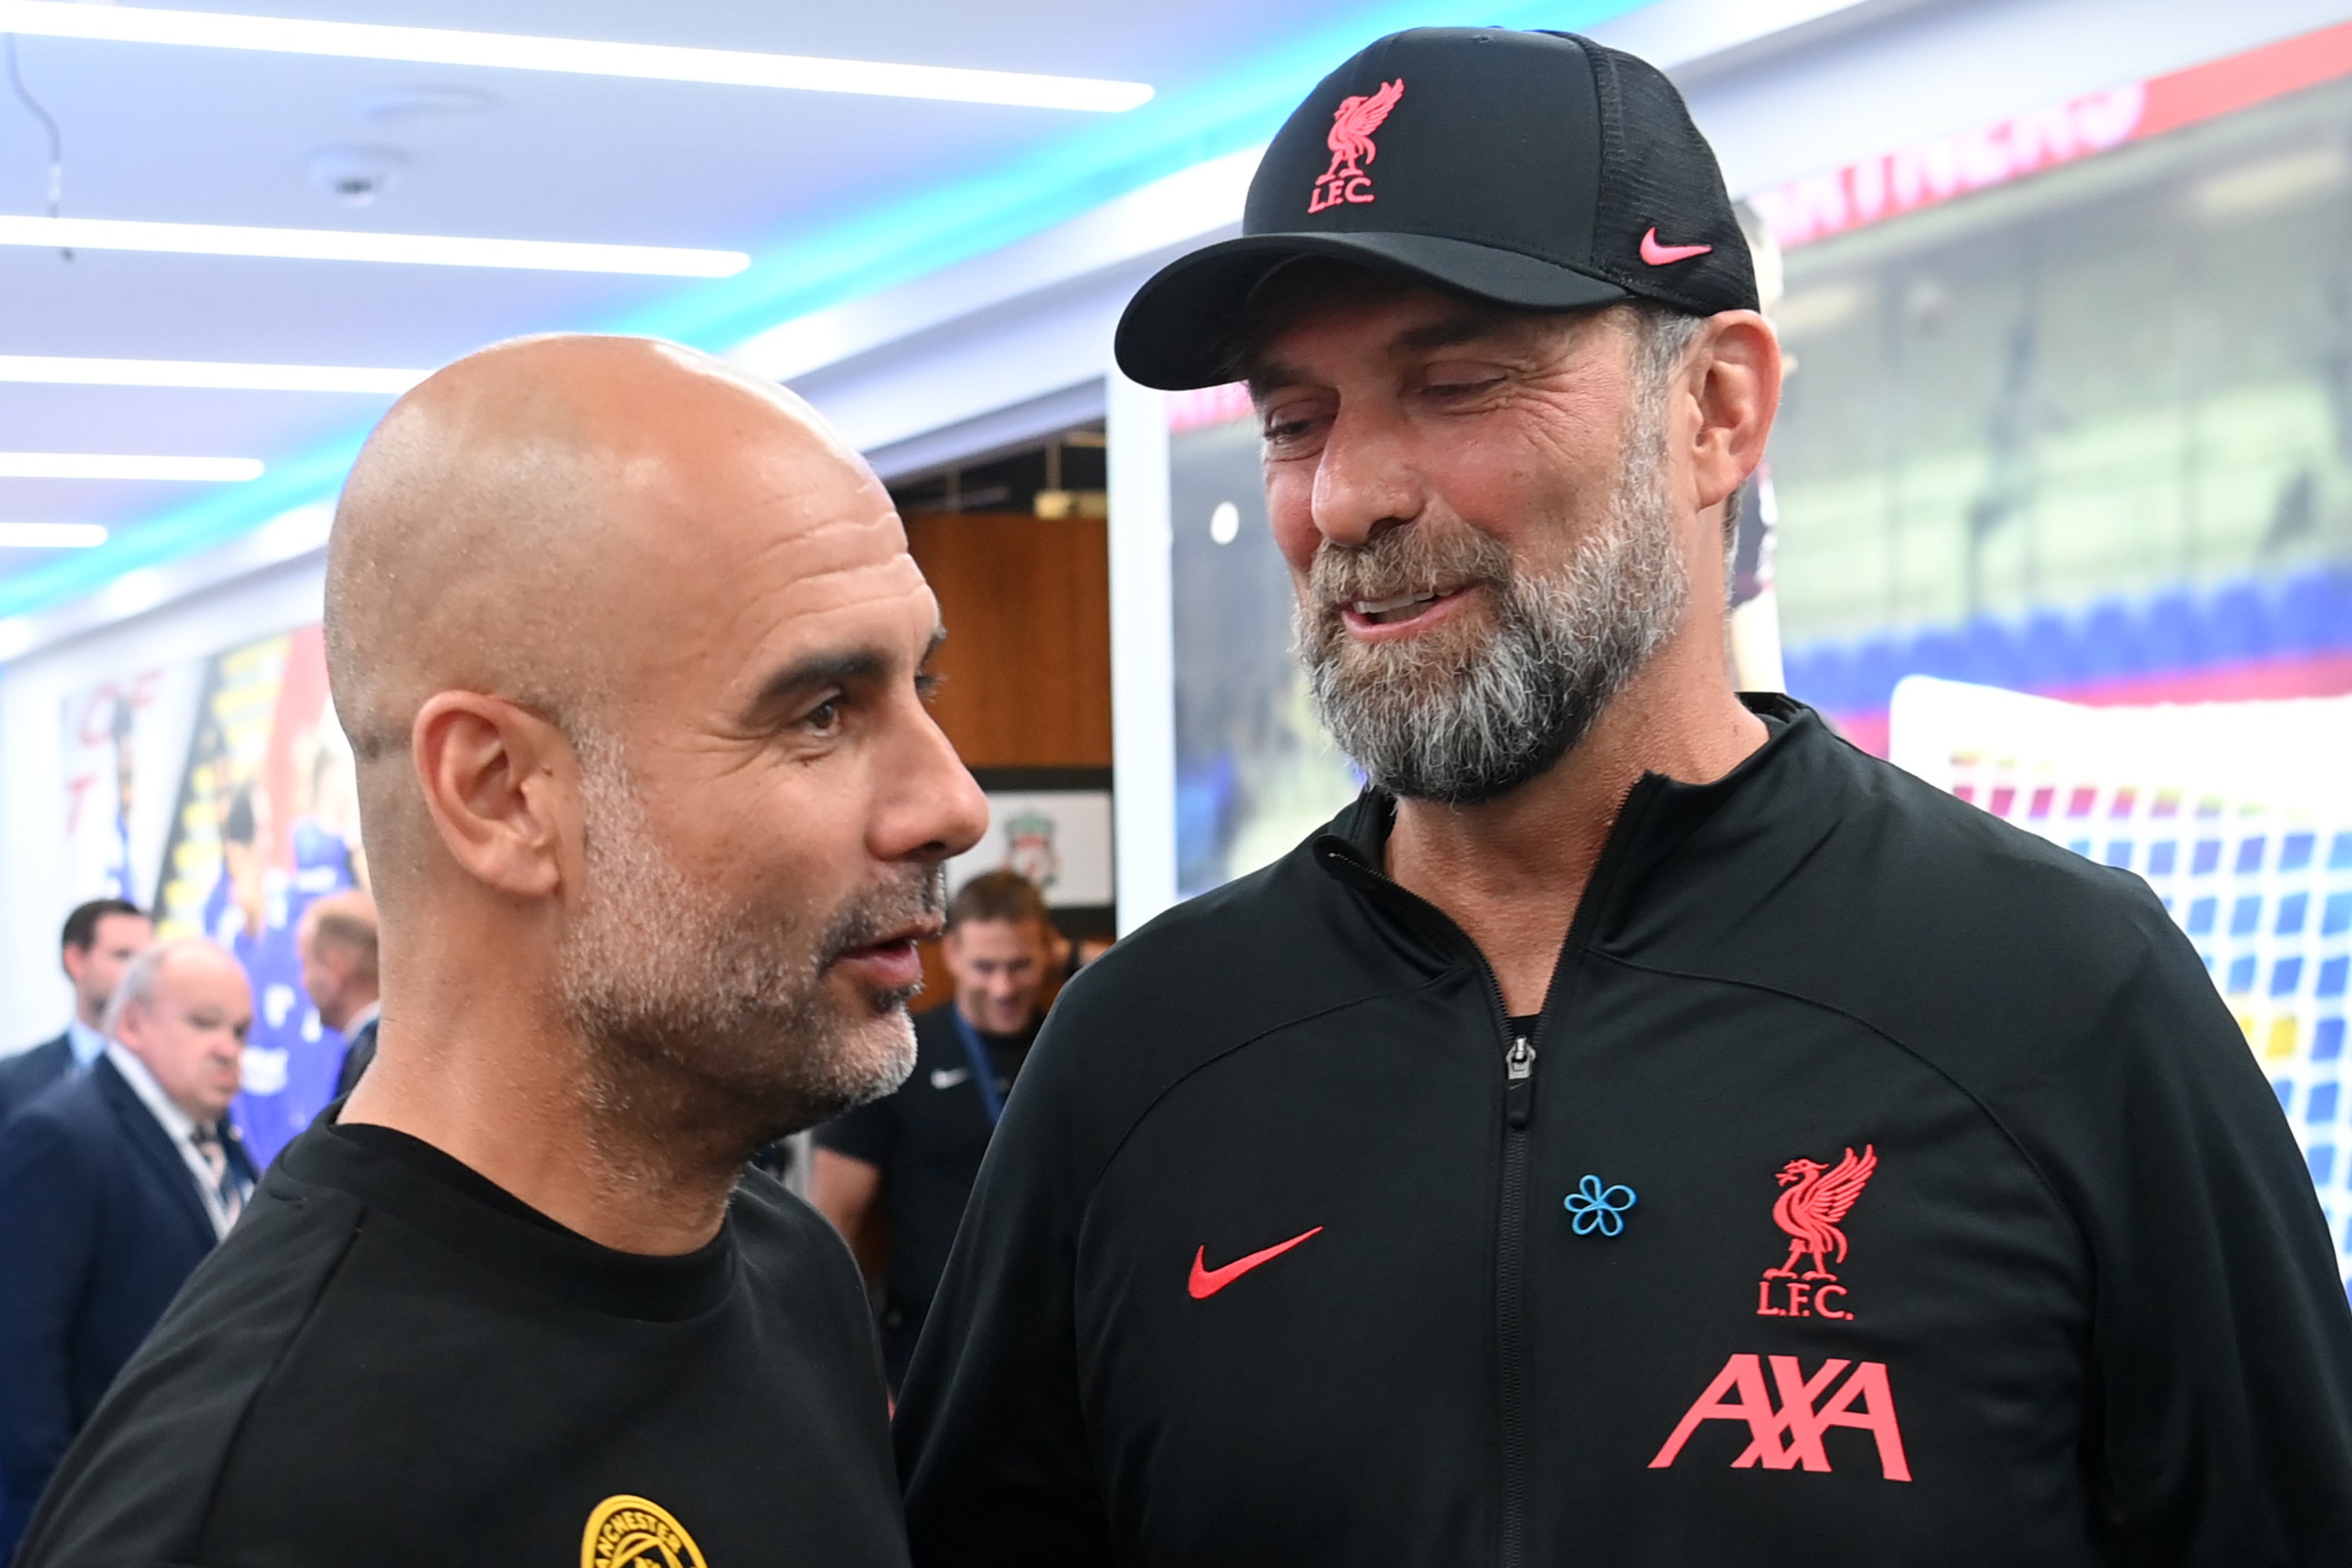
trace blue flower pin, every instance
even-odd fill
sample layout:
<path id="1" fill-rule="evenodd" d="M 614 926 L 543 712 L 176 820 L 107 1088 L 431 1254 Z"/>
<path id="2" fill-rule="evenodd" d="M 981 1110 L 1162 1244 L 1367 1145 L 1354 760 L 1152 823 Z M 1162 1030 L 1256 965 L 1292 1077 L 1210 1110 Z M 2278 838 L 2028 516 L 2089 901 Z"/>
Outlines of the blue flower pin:
<path id="1" fill-rule="evenodd" d="M 1580 1180 L 1579 1190 L 1567 1195 L 1563 1205 L 1573 1217 L 1572 1227 L 1576 1235 L 1588 1235 L 1597 1231 L 1605 1236 L 1615 1237 L 1624 1229 L 1623 1214 L 1639 1201 L 1633 1190 L 1622 1184 L 1604 1185 L 1597 1175 L 1588 1174 Z"/>

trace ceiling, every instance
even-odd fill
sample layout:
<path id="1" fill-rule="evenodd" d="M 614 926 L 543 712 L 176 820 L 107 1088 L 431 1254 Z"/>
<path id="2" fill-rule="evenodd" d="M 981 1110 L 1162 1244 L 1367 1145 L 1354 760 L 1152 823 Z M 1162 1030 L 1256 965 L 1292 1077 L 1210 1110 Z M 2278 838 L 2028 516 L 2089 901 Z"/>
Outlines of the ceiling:
<path id="1" fill-rule="evenodd" d="M 751 269 L 723 282 L 438 267 L 0 248 L 0 353 L 425 368 L 517 332 L 583 328 L 655 331 L 720 349 L 776 321 L 1025 233 L 1254 134 L 1349 49 L 1391 26 L 1522 5 L 1419 4 L 1405 10 L 1352 0 L 1160 0 L 1150 7 L 1042 0 L 984 5 L 923 0 L 873 5 L 757 5 L 740 0 L 676 0 L 658 7 L 612 0 L 217 0 L 202 9 L 1113 78 L 1151 84 L 1154 102 L 1120 115 L 31 37 L 17 42 L 25 83 L 63 128 L 67 216 L 708 247 L 751 252 Z M 261 458 L 274 472 L 250 488 L 123 481 L 0 479 L 0 521 L 91 521 L 115 530 L 110 554 L 157 521 L 239 504 L 260 520 L 269 490 L 343 462 L 388 395 L 0 384 L 0 450 Z M 38 121 L 0 90 L 0 216 L 46 211 L 48 145 Z M 384 148 L 401 160 L 392 182 L 366 206 L 341 205 L 311 170 L 321 149 Z M 58 582 L 61 551 L 0 549 L 0 601 Z M 1551 26 L 1628 8 L 1621 1 L 1542 7 Z"/>

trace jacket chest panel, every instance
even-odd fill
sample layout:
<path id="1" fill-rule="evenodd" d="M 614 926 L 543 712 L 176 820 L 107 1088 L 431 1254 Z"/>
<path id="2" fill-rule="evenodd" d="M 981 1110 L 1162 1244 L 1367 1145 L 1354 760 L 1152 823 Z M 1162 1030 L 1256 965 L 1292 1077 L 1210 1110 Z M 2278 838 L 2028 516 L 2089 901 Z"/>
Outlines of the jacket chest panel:
<path id="1" fill-rule="evenodd" d="M 1534 1110 L 1524 1131 L 1525 1199 L 1506 1209 L 1503 1047 L 1480 998 L 1438 992 L 1333 1016 L 1223 1057 L 1168 1092 L 1137 1128 L 1097 1190 L 1080 1249 L 1078 1331 L 1087 1404 L 1110 1441 L 1113 1506 L 1247 1483 L 1282 1490 L 1286 1510 L 1240 1497 L 1150 1524 L 1152 1540 L 1195 1536 L 1217 1517 L 1349 1516 L 1386 1542 L 1385 1561 L 1449 1560 L 1435 1535 L 1490 1520 L 1506 1325 L 1514 1321 L 1531 1458 L 1528 1525 L 1538 1562 L 1622 1529 L 1602 1561 L 1649 1562 L 1689 1500 L 1732 1488 L 1744 1501 L 1710 1517 L 1847 1517 L 1857 1508 L 1938 1521 L 1964 1542 L 2000 1508 L 2083 1516 L 2072 1482 L 2085 1283 L 2074 1234 L 2023 1160 L 1966 1093 L 1898 1047 L 1840 1016 L 1767 995 L 1601 972 L 1587 975 L 1538 1041 Z M 1402 1463 L 1442 1508 L 1389 1520 L 1362 1505 L 1366 1478 Z M 1514 1238 L 1522 1254 L 1514 1312 L 1497 1316 L 1499 1252 Z M 2050 1478 L 2050 1496 L 2009 1496 L 2019 1475 Z"/>
<path id="2" fill-rule="evenodd" d="M 1533 1547 L 1608 1544 L 1609 1561 L 1642 1562 L 1657 1545 L 1632 1521 L 1665 1521 L 1699 1555 L 1734 1551 L 1733 1539 L 1687 1540 L 1692 1509 L 1719 1530 L 1742 1519 L 1807 1518 L 1852 1540 L 1855 1517 L 1877 1517 L 1904 1538 L 1927 1529 L 1959 1545 L 1990 1528 L 2008 1542 L 2019 1513 L 2050 1521 L 2036 1539 L 2062 1538 L 2090 1513 L 2077 1488 L 2089 1284 L 2080 1237 L 2029 1164 L 1972 1098 L 1927 1064 L 1851 1019 L 1779 998 L 1628 978 L 1598 984 L 1546 1044 L 1528 1215 L 1529 1372 L 1538 1468 Z M 1578 1220 L 1587 1177 L 1622 1201 L 1615 1235 Z M 1618 1500 L 1612 1510 L 1591 1508 L 1595 1484 Z"/>

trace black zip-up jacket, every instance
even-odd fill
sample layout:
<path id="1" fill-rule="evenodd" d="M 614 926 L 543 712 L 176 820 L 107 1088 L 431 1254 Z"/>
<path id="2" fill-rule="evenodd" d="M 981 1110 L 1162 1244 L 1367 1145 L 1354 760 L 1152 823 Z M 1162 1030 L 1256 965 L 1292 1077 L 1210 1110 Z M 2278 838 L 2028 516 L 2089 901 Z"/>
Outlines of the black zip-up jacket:
<path id="1" fill-rule="evenodd" d="M 1490 971 L 1459 929 L 1379 871 L 1393 806 L 1370 795 L 1276 865 L 1169 913 L 1087 969 L 1055 1006 L 990 1152 L 898 1411 L 898 1445 L 918 1566 L 1089 1564 L 2029 1565 L 2352 1563 L 2352 1323 L 2315 1194 L 2275 1100 L 2194 952 L 2143 884 L 2041 842 L 1846 746 L 1797 703 L 1753 698 L 1775 735 L 1728 777 L 1703 787 L 1647 776 L 1631 792 L 1579 908 L 1538 1027 L 1517 1045 Z"/>

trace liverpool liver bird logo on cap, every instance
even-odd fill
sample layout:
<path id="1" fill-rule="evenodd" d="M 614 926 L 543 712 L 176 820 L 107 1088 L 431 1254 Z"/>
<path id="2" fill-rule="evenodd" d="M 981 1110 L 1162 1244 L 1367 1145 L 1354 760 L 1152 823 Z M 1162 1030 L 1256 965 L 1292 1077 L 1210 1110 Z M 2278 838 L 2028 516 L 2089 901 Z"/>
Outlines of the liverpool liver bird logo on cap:
<path id="1" fill-rule="evenodd" d="M 1405 86 L 1402 78 L 1384 84 L 1373 94 L 1347 96 L 1335 111 L 1333 125 L 1326 139 L 1333 156 L 1329 167 L 1316 182 L 1308 211 L 1315 214 L 1342 203 L 1370 203 L 1375 199 L 1362 165 L 1375 160 L 1377 150 L 1371 138 L 1401 99 Z"/>
<path id="2" fill-rule="evenodd" d="M 1783 1191 L 1773 1206 L 1773 1220 L 1791 1238 L 1786 1262 L 1765 1271 L 1764 1279 L 1797 1278 L 1798 1262 L 1810 1253 L 1814 1266 L 1801 1276 L 1805 1281 L 1837 1279 L 1830 1266 L 1832 1251 L 1837 1263 L 1845 1261 L 1848 1240 L 1838 1223 L 1849 1213 L 1876 1168 L 1874 1146 L 1867 1146 L 1860 1157 L 1848 1146 L 1841 1162 L 1832 1168 L 1802 1157 L 1789 1162 L 1777 1175 Z"/>

